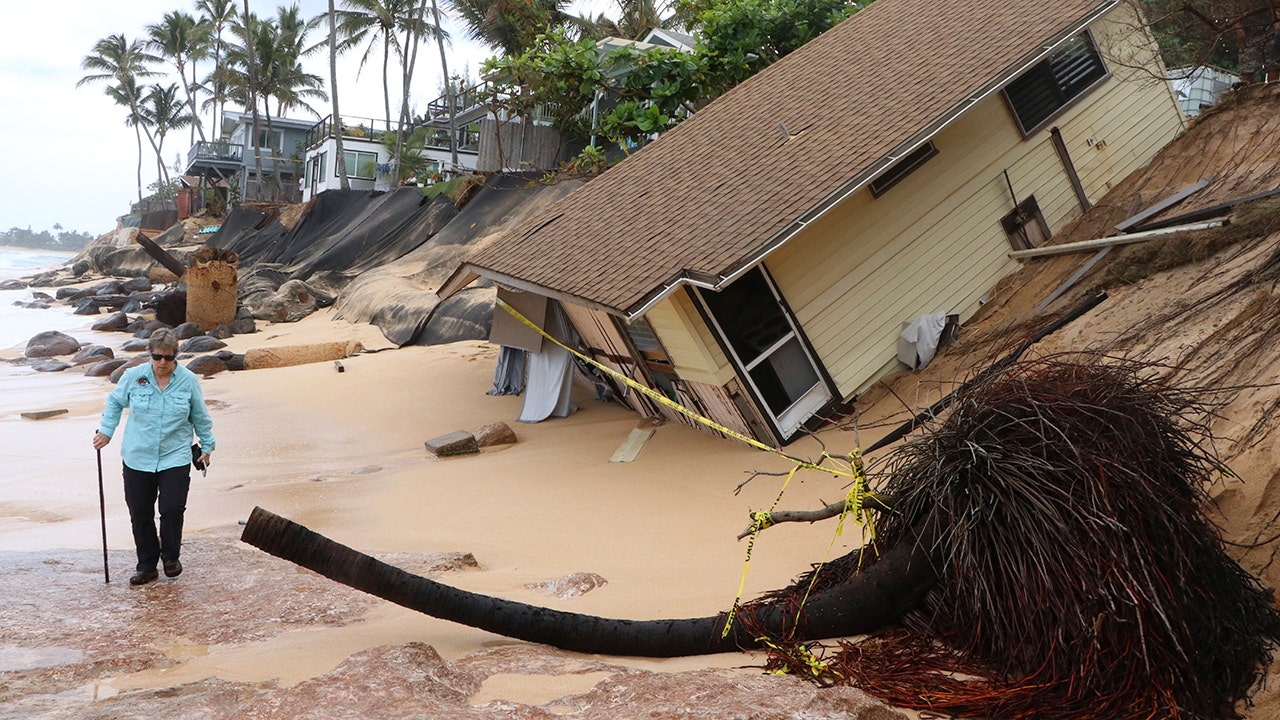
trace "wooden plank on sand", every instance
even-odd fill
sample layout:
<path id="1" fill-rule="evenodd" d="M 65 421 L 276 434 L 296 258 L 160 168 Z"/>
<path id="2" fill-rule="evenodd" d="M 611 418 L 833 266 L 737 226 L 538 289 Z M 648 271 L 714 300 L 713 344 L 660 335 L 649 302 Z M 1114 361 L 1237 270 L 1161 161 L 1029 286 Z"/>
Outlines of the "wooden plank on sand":
<path id="1" fill-rule="evenodd" d="M 650 427 L 637 427 L 631 430 L 628 435 L 610 459 L 610 463 L 632 462 L 648 440 L 655 432 L 655 428 Z"/>
<path id="2" fill-rule="evenodd" d="M 51 409 L 53 410 L 30 411 L 21 413 L 21 416 L 28 419 L 39 420 L 68 413 L 68 409 Z"/>

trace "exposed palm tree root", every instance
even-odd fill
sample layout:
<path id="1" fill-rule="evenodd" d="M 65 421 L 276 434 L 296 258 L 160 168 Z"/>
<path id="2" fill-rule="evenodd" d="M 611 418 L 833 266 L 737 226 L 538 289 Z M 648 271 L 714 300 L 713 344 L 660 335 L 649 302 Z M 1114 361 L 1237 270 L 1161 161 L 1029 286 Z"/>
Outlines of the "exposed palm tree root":
<path id="1" fill-rule="evenodd" d="M 1235 705 L 1254 690 L 1280 636 L 1280 618 L 1271 593 L 1226 554 L 1218 531 L 1204 518 L 1207 486 L 1229 471 L 1210 451 L 1204 412 L 1192 395 L 1148 378 L 1157 374 L 1146 365 L 1086 356 L 1057 357 L 1019 363 L 963 392 L 948 416 L 886 460 L 896 514 L 882 514 L 877 533 L 882 546 L 893 547 L 909 529 L 935 523 L 942 529 L 933 556 L 941 558 L 938 583 L 905 621 L 910 630 L 841 645 L 826 658 L 815 659 L 815 648 L 777 642 L 771 661 L 821 681 L 852 683 L 894 704 L 953 716 L 1045 719 L 1210 718 L 1235 716 Z M 792 602 L 847 577 L 857 563 L 874 568 L 874 555 L 843 558 L 764 600 L 772 604 Z"/>

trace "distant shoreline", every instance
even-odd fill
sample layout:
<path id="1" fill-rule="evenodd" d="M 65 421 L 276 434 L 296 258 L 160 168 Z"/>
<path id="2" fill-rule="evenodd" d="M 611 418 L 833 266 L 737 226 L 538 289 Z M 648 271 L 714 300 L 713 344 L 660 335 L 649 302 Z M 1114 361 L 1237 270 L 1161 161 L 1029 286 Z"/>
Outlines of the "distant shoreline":
<path id="1" fill-rule="evenodd" d="M 73 257 L 79 253 L 79 251 L 25 247 L 0 245 L 0 251 L 15 251 L 44 254 L 57 255 L 66 255 L 69 257 Z"/>

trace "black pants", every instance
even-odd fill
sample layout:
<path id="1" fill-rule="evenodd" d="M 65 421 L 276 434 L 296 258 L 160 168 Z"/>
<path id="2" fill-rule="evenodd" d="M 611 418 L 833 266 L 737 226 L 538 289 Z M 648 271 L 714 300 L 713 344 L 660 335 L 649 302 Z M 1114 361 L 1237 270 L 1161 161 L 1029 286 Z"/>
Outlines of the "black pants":
<path id="1" fill-rule="evenodd" d="M 179 559 L 184 515 L 190 483 L 190 464 L 154 472 L 144 472 L 135 470 L 125 465 L 123 471 L 125 501 L 129 510 L 137 555 L 137 571 L 155 571 L 160 560 L 172 561 Z M 155 521 L 157 498 L 160 521 L 158 536 Z"/>

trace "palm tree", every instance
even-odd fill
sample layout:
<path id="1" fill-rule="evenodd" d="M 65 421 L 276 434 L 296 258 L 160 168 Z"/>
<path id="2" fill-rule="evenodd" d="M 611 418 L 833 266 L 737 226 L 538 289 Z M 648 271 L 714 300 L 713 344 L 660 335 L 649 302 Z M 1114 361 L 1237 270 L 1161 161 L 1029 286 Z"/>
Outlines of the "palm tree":
<path id="1" fill-rule="evenodd" d="M 226 49 L 223 39 L 223 33 L 236 19 L 238 12 L 232 0 L 197 0 L 196 7 L 201 13 L 201 23 L 209 29 L 209 37 L 212 42 L 212 57 L 215 65 L 204 83 L 211 97 L 202 108 L 210 105 L 213 113 L 214 138 L 221 137 L 221 111 L 226 102 L 229 85 L 229 73 L 226 60 Z"/>
<path id="2" fill-rule="evenodd" d="M 431 0 L 433 21 L 436 29 L 435 35 L 440 56 L 441 64 L 441 74 L 444 81 L 445 94 L 447 105 L 449 141 L 451 165 L 455 169 L 458 164 L 457 133 L 456 128 L 456 96 L 449 79 L 447 56 L 445 45 L 447 39 L 440 21 L 440 14 L 437 0 Z"/>
<path id="3" fill-rule="evenodd" d="M 432 34 L 439 38 L 444 33 L 437 24 L 425 23 L 424 18 L 427 0 L 420 0 L 415 11 L 411 16 L 402 19 L 401 27 L 404 31 L 404 38 L 400 47 L 408 49 L 408 58 L 402 57 L 402 84 L 401 107 L 396 134 L 396 142 L 392 157 L 392 161 L 397 173 L 396 180 L 408 177 L 401 170 L 401 161 L 407 129 L 411 120 L 409 104 L 410 85 L 416 62 L 420 41 L 423 37 Z"/>
<path id="4" fill-rule="evenodd" d="M 140 106 L 140 116 L 146 127 L 150 128 L 153 137 L 157 160 L 158 178 L 163 184 L 162 188 L 169 189 L 170 179 L 163 158 L 163 144 L 169 130 L 180 129 L 189 125 L 194 121 L 194 116 L 186 110 L 177 96 L 178 88 L 176 82 L 166 86 L 155 84 L 144 98 Z"/>
<path id="5" fill-rule="evenodd" d="M 337 53 L 337 24 L 334 4 L 334 0 L 328 0 L 328 8 L 327 17 L 329 26 L 328 41 L 331 97 L 332 109 L 330 126 L 336 130 L 340 126 L 339 99 L 336 64 Z M 342 133 L 335 130 L 335 169 L 340 181 L 340 189 L 349 191 L 350 185 L 346 168 Z"/>
<path id="6" fill-rule="evenodd" d="M 364 44 L 365 48 L 358 67 L 362 70 L 376 48 L 382 48 L 382 74 L 384 94 L 384 107 L 387 130 L 391 129 L 389 78 L 390 57 L 393 50 L 400 56 L 402 50 L 395 32 L 402 23 L 401 19 L 408 16 L 415 4 L 414 0 L 341 0 L 346 9 L 337 11 L 339 32 L 343 39 L 339 47 L 339 52 Z"/>
<path id="7" fill-rule="evenodd" d="M 193 15 L 181 11 L 165 13 L 161 22 L 147 26 L 149 36 L 148 47 L 173 63 L 181 80 L 190 110 L 191 122 L 201 141 L 206 139 L 197 113 L 194 82 L 187 79 L 186 70 L 188 63 L 194 64 L 194 59 L 204 55 L 207 42 L 208 32 Z"/>
<path id="8" fill-rule="evenodd" d="M 259 146 L 257 114 L 260 106 L 265 116 L 267 138 L 274 138 L 271 104 L 273 98 L 276 104 L 276 117 L 293 108 L 304 108 L 319 116 L 305 101 L 310 98 L 327 99 L 322 78 L 303 70 L 299 59 L 306 51 L 306 35 L 318 24 L 319 19 L 303 20 L 295 6 L 279 8 L 277 18 L 266 20 L 250 19 L 251 34 L 246 35 L 243 25 L 233 30 L 246 44 L 229 49 L 230 62 L 244 71 L 243 78 L 252 78 L 252 83 L 243 83 L 235 92 L 237 97 L 253 109 L 255 128 L 253 139 L 255 148 Z M 275 174 L 277 187 L 281 186 L 282 163 L 276 157 Z"/>
<path id="9" fill-rule="evenodd" d="M 536 36 L 545 33 L 547 29 L 570 25 L 579 29 L 584 21 L 579 18 L 575 19 L 563 10 L 569 4 L 564 0 L 449 0 L 468 28 L 468 36 L 486 44 L 492 49 L 508 57 L 515 57 L 534 47 Z"/>
<path id="10" fill-rule="evenodd" d="M 138 194 L 140 203 L 142 199 L 141 164 L 141 128 L 139 108 L 140 96 L 136 80 L 157 75 L 146 65 L 160 60 L 147 52 L 143 42 L 136 40 L 130 41 L 120 34 L 114 34 L 96 42 L 91 52 L 82 60 L 81 68 L 91 72 L 77 81 L 77 87 L 90 83 L 107 82 L 106 94 L 130 111 L 126 123 L 134 127 L 138 142 L 139 163 L 138 174 Z"/>

